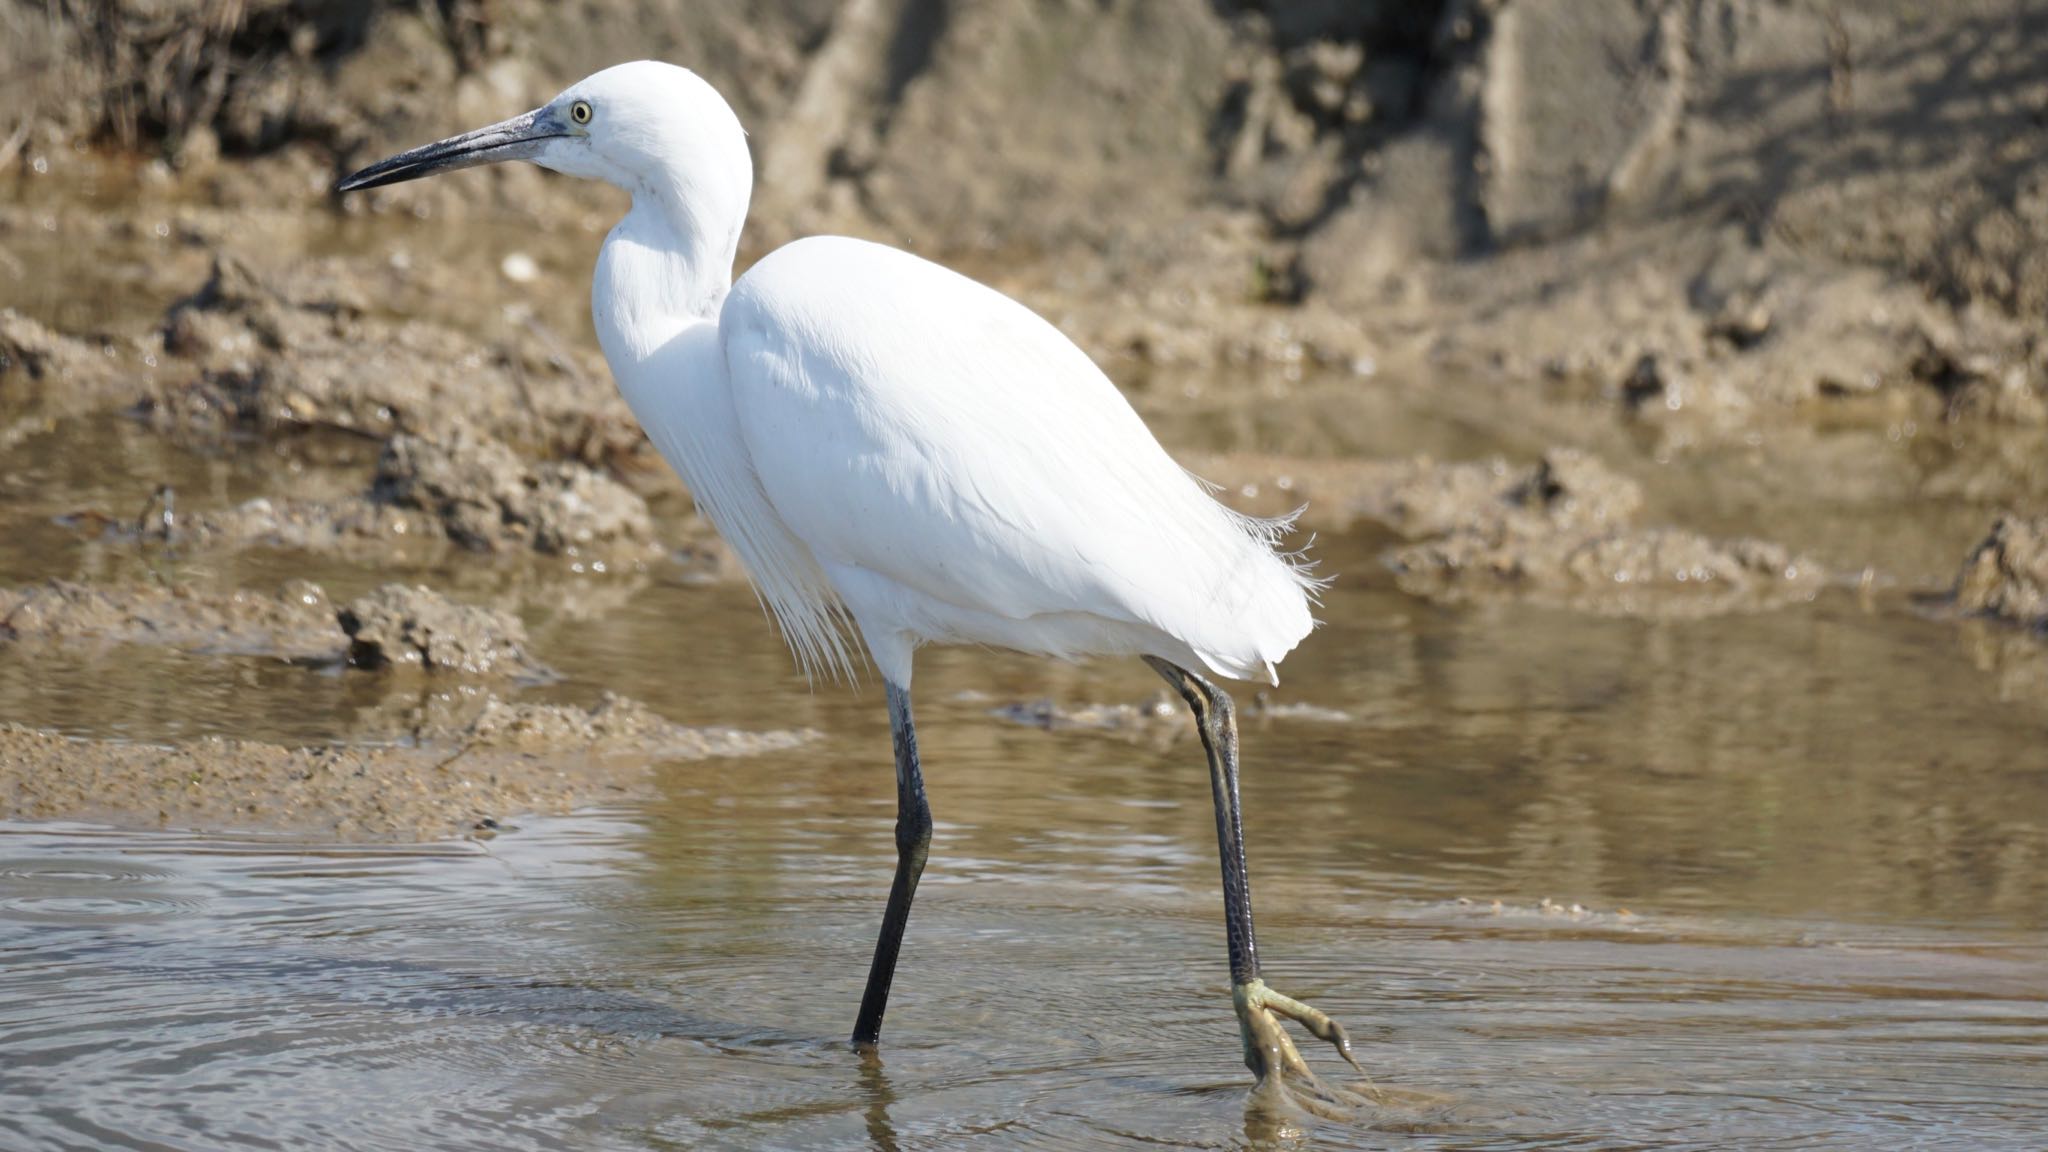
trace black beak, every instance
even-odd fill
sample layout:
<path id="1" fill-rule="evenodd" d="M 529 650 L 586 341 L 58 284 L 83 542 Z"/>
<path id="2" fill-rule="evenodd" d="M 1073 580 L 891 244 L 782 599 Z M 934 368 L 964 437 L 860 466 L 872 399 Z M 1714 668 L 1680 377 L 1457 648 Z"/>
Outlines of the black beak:
<path id="1" fill-rule="evenodd" d="M 543 108 L 477 130 L 403 152 L 365 168 L 341 180 L 335 190 L 345 193 L 409 181 L 437 173 L 509 160 L 530 159 L 537 155 L 547 140 L 571 135 L 548 108 Z"/>

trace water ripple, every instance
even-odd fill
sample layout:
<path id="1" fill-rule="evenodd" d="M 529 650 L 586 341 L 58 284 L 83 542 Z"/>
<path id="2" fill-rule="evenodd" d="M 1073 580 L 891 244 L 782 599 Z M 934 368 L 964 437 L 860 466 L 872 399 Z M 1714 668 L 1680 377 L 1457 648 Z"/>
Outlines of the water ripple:
<path id="1" fill-rule="evenodd" d="M 1210 863 L 1171 836 L 1115 824 L 1023 837 L 949 825 L 912 923 L 881 1063 L 860 1061 L 844 1045 L 889 871 L 887 829 L 805 818 L 750 825 L 743 807 L 722 823 L 629 812 L 538 822 L 485 848 L 355 849 L 21 825 L 0 826 L 0 1143 L 15 1148 L 1208 1148 L 1271 1143 L 1372 1148 L 1392 1138 L 1440 1148 L 1880 1146 L 2027 1147 L 2048 1120 L 2048 955 L 2037 945 L 1957 934 L 1673 916 L 1576 917 L 1405 899 L 1399 883 L 1360 879 L 1334 902 L 1281 893 L 1262 933 L 1268 980 L 1350 1022 L 1361 1058 L 1386 1084 L 1449 1101 L 1307 1136 L 1247 1114 Z M 1302 1050 L 1328 1075 L 1342 1066 L 1307 1038 Z"/>

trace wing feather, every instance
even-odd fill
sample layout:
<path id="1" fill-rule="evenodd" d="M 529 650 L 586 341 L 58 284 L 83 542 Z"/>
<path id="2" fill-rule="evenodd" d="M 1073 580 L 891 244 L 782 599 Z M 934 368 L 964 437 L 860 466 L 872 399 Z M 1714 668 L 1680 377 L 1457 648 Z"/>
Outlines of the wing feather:
<path id="1" fill-rule="evenodd" d="M 767 256 L 735 286 L 720 319 L 738 424 L 768 500 L 821 564 L 875 573 L 932 602 L 1014 620 L 1077 613 L 1157 630 L 1180 640 L 1224 675 L 1263 675 L 1313 626 L 1308 603 L 1316 585 L 1304 562 L 1274 549 L 1288 522 L 1251 520 L 1223 507 L 1174 462 L 1102 372 L 1052 325 L 998 292 L 906 253 L 860 241 L 813 237 Z"/>

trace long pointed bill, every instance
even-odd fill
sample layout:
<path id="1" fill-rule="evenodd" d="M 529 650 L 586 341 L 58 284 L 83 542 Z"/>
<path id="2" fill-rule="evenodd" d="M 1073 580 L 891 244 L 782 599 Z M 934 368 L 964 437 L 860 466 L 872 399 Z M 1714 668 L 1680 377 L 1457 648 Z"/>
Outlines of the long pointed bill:
<path id="1" fill-rule="evenodd" d="M 339 193 L 363 190 L 408 181 L 438 173 L 503 161 L 534 158 L 549 139 L 570 135 L 569 129 L 546 107 L 480 129 L 400 153 L 346 177 L 336 186 Z"/>

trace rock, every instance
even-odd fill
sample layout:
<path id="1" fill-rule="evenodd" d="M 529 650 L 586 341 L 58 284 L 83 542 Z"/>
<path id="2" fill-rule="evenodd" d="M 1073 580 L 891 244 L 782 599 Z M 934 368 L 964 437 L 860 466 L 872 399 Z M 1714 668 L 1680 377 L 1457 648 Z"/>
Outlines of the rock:
<path id="1" fill-rule="evenodd" d="M 1955 606 L 1962 612 L 1993 617 L 2048 632 L 2048 517 L 2024 518 L 2008 515 L 1998 518 L 1989 536 L 1977 545 L 1963 563 L 1953 591 Z"/>
<path id="2" fill-rule="evenodd" d="M 459 428 L 439 443 L 403 433 L 387 443 L 378 465 L 372 499 L 400 507 L 418 509 L 438 520 L 447 537 L 471 549 L 497 551 L 531 548 L 544 553 L 573 554 L 593 546 L 650 543 L 653 533 L 652 520 L 642 497 L 583 465 L 572 463 L 527 464 L 505 446 Z"/>
<path id="3" fill-rule="evenodd" d="M 525 626 L 512 614 L 483 607 L 454 603 L 426 588 L 387 584 L 351 603 L 339 613 L 340 626 L 350 639 L 348 658 L 353 665 L 364 668 L 411 667 L 430 671 L 531 679 L 547 678 L 550 671 L 527 656 Z"/>

